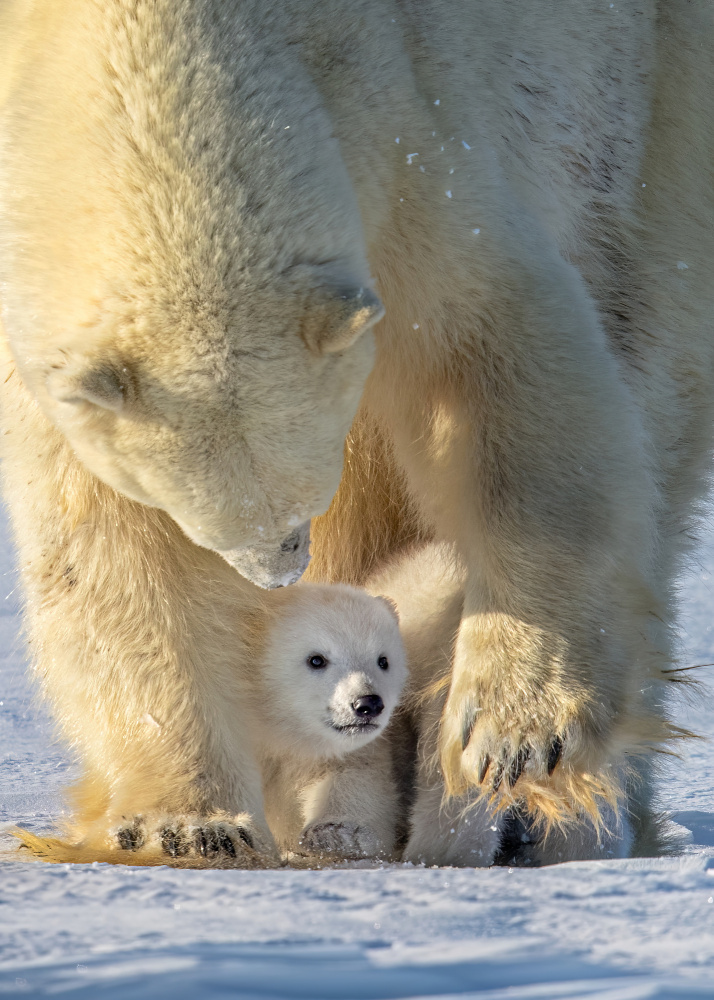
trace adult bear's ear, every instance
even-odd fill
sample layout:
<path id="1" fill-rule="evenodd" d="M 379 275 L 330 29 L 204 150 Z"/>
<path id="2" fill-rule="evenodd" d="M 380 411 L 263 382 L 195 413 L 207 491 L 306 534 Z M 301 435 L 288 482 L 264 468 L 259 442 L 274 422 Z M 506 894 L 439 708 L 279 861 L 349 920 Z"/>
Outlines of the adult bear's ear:
<path id="1" fill-rule="evenodd" d="M 384 307 L 376 294 L 366 287 L 361 286 L 341 290 L 321 289 L 310 296 L 300 329 L 300 334 L 307 347 L 314 353 L 320 355 L 345 351 L 368 329 L 381 320 L 385 312 Z"/>
<path id="2" fill-rule="evenodd" d="M 47 389 L 50 395 L 59 402 L 71 404 L 90 403 L 100 408 L 118 412 L 124 408 L 130 396 L 131 382 L 126 368 L 121 368 L 110 363 L 85 361 L 72 363 L 52 369 L 47 378 Z"/>

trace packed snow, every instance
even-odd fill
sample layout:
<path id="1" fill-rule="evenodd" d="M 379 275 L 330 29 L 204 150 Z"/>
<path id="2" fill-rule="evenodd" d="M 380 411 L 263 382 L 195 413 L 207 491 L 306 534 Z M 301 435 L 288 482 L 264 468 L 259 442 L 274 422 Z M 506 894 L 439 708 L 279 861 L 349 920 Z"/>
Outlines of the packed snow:
<path id="1" fill-rule="evenodd" d="M 0 997 L 59 997 L 107 1000 L 220 1000 L 227 998 L 274 1000 L 369 1000 L 418 997 L 505 1000 L 588 998 L 595 1000 L 683 1000 L 714 996 L 714 744 L 705 740 L 693 743 L 666 765 L 661 784 L 660 804 L 690 836 L 682 856 L 649 860 L 572 863 L 538 870 L 500 868 L 488 870 L 429 869 L 398 865 L 315 871 L 196 871 L 100 865 L 48 865 L 20 854 L 6 829 L 17 823 L 34 830 L 47 830 L 62 810 L 61 790 L 75 771 L 26 679 L 26 656 L 18 636 L 18 600 L 10 545 L 2 525 L 0 564 L 7 596 L 0 603 L 0 903 Z M 682 590 L 686 617 L 681 665 L 714 662 L 714 531 L 709 532 Z M 679 703 L 677 719 L 709 738 L 714 735 L 714 707 L 706 690 L 697 700 Z"/>

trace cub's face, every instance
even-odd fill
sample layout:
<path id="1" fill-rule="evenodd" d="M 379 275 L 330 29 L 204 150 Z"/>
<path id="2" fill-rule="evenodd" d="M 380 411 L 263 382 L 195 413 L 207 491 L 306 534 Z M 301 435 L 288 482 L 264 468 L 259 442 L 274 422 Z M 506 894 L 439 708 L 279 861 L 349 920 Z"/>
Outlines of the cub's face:
<path id="1" fill-rule="evenodd" d="M 340 756 L 364 745 L 383 732 L 400 697 L 407 676 L 404 652 L 395 611 L 387 601 L 346 586 L 303 585 L 288 592 L 294 599 L 289 601 L 281 596 L 282 609 L 274 623 L 267 643 L 263 677 L 268 701 L 264 708 L 270 723 L 270 735 L 288 754 L 291 749 L 302 757 L 317 758 Z"/>

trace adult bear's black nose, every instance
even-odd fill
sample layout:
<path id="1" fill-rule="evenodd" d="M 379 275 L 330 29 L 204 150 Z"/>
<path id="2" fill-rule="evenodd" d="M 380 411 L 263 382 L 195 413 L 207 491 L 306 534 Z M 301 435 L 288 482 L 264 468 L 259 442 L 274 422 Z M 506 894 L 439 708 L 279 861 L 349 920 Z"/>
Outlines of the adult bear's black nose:
<path id="1" fill-rule="evenodd" d="M 363 696 L 358 698 L 353 702 L 352 707 L 356 714 L 362 717 L 369 718 L 375 717 L 382 713 L 384 706 L 383 700 L 380 696 L 371 694 Z"/>

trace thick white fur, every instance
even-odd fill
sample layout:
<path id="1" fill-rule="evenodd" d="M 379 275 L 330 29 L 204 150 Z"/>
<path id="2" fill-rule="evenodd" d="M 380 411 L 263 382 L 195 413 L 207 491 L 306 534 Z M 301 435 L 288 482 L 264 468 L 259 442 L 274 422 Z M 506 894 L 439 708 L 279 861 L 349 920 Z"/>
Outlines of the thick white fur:
<path id="1" fill-rule="evenodd" d="M 339 857 L 390 856 L 395 849 L 398 802 L 391 790 L 397 780 L 384 732 L 399 699 L 407 676 L 404 651 L 394 608 L 351 587 L 304 585 L 271 595 L 268 635 L 257 668 L 257 683 L 261 691 L 257 740 L 264 777 L 266 813 L 271 830 L 282 852 L 290 851 Z M 353 707 L 362 695 L 379 695 L 385 708 L 370 721 L 371 727 L 353 728 L 360 720 Z M 322 655 L 328 664 L 320 670 L 311 669 L 308 662 L 314 652 Z"/>
<path id="2" fill-rule="evenodd" d="M 417 863 L 478 867 L 491 864 L 503 851 L 511 823 L 497 797 L 489 799 L 470 790 L 461 796 L 449 797 L 439 763 L 438 743 L 440 719 L 448 692 L 453 651 L 462 614 L 466 570 L 451 546 L 429 543 L 372 574 L 365 585 L 370 593 L 388 596 L 397 606 L 411 674 L 400 712 L 409 716 L 409 729 L 416 737 L 412 801 L 409 813 L 408 838 L 401 858 Z M 520 823 L 527 846 L 520 846 L 516 861 L 528 864 L 546 864 L 558 861 L 659 853 L 664 846 L 656 818 L 651 811 L 651 788 L 655 770 L 652 753 L 641 744 L 639 731 L 633 728 L 630 745 L 623 743 L 614 765 L 619 772 L 615 779 L 623 794 L 609 806 L 604 803 L 593 818 L 584 811 L 562 826 L 527 818 Z M 396 760 L 404 757 L 400 744 L 404 734 L 392 724 L 389 740 L 373 745 L 371 769 L 392 774 Z M 524 804 L 520 789 L 526 785 L 533 765 L 530 759 L 524 763 L 522 774 L 506 794 L 515 810 Z M 639 705 L 633 704 L 633 716 L 646 720 L 651 710 L 650 691 L 641 690 Z M 390 815 L 399 790 L 394 784 L 387 789 L 386 812 Z M 353 761 L 347 760 L 342 769 L 353 767 Z"/>
<path id="3" fill-rule="evenodd" d="M 385 738 L 374 741 L 366 751 L 345 757 L 341 762 L 325 761 L 322 784 L 306 788 L 304 780 L 299 784 L 300 796 L 309 809 L 316 800 L 323 811 L 324 791 L 331 797 L 333 824 L 371 829 L 376 819 L 380 823 L 381 837 L 374 839 L 376 850 L 364 849 L 363 854 L 385 854 L 384 843 L 393 844 L 400 834 L 408 836 L 399 857 L 417 863 L 477 867 L 491 865 L 500 847 L 503 819 L 474 793 L 448 798 L 438 760 L 439 722 L 448 690 L 453 650 L 463 607 L 465 573 L 451 546 L 428 543 L 371 575 L 364 585 L 370 594 L 388 597 L 396 605 L 409 667 L 409 678 L 397 717 L 392 720 Z M 354 848 L 345 852 L 349 856 L 360 856 Z M 336 843 L 334 853 L 341 853 Z"/>
<path id="4" fill-rule="evenodd" d="M 7 357 L 3 402 L 5 487 L 20 553 L 33 657 L 56 716 L 102 792 L 87 797 L 80 824 L 106 829 L 110 814 L 150 810 L 258 815 L 260 773 L 233 721 L 250 714 L 248 693 L 222 698 L 225 678 L 245 641 L 248 586 L 212 549 L 267 584 L 295 574 L 298 560 L 276 558 L 282 540 L 336 497 L 327 516 L 313 522 L 313 579 L 362 583 L 375 565 L 417 539 L 431 537 L 455 546 L 465 568 L 464 599 L 438 741 L 446 789 L 455 796 L 490 793 L 499 759 L 509 768 L 527 749 L 532 769 L 519 780 L 530 809 L 549 817 L 579 816 L 622 794 L 617 765 L 625 745 L 657 743 L 669 734 L 660 705 L 662 671 L 672 660 L 673 583 L 707 473 L 713 412 L 712 8 L 708 0 L 620 0 L 615 9 L 594 0 L 426 0 L 204 0 L 4 0 L 0 5 L 0 290 Z M 141 720 L 161 703 L 160 729 Z M 561 744 L 563 756 L 551 776 L 546 765 Z"/>
<path id="5" fill-rule="evenodd" d="M 397 717 L 391 722 L 386 738 L 375 741 L 366 752 L 324 762 L 322 785 L 309 788 L 298 768 L 289 777 L 297 781 L 301 799 L 310 804 L 319 788 L 328 789 L 332 802 L 330 824 L 369 830 L 379 817 L 380 838 L 364 838 L 362 849 L 336 839 L 332 853 L 351 856 L 391 853 L 400 834 L 407 836 L 398 857 L 417 864 L 486 867 L 512 850 L 515 863 L 533 865 L 606 857 L 657 854 L 667 846 L 651 808 L 651 788 L 655 770 L 652 753 L 639 743 L 639 732 L 633 729 L 631 745 L 621 745 L 616 781 L 623 794 L 610 805 L 603 803 L 594 818 L 584 812 L 564 824 L 542 822 L 517 812 L 523 804 L 520 790 L 529 778 L 533 762 L 526 761 L 518 781 L 507 791 L 515 814 L 511 817 L 495 797 L 490 801 L 473 789 L 460 796 L 449 797 L 439 764 L 438 741 L 440 720 L 449 687 L 453 649 L 462 615 L 466 570 L 451 546 L 428 542 L 373 573 L 364 585 L 369 593 L 387 597 L 397 608 L 409 666 L 409 679 Z M 643 720 L 651 712 L 649 694 L 644 688 L 635 710 Z M 515 846 L 509 843 L 509 834 L 514 825 L 523 836 Z"/>

